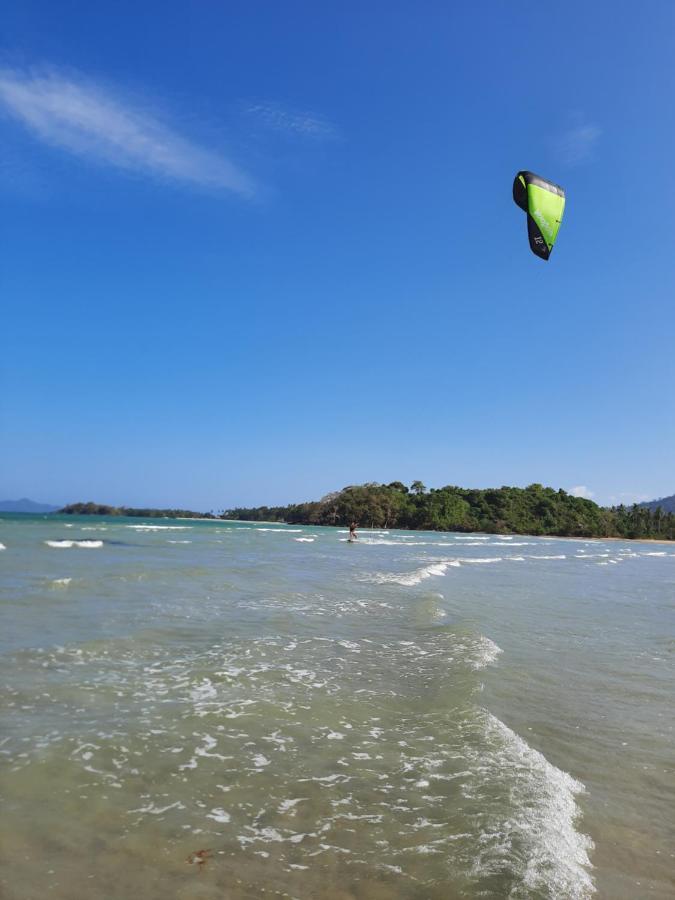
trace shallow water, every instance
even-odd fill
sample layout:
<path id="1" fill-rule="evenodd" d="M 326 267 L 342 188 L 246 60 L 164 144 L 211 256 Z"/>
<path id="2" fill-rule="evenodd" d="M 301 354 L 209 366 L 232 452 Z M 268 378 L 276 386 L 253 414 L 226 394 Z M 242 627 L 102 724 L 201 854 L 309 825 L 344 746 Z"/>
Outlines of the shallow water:
<path id="1" fill-rule="evenodd" d="M 1 680 L 4 687 L 0 747 L 0 875 L 3 898 L 38 898 L 309 898 L 605 898 L 670 897 L 675 889 L 672 809 L 675 755 L 672 706 L 675 608 L 675 546 L 651 544 L 400 532 L 362 532 L 358 545 L 349 545 L 342 530 L 195 521 L 6 516 L 0 519 Z"/>

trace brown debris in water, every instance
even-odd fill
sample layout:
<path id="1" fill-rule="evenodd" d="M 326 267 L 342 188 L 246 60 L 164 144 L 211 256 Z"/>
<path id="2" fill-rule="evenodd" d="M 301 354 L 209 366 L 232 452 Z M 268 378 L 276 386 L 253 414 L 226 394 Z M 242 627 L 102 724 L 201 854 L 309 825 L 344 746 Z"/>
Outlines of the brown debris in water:
<path id="1" fill-rule="evenodd" d="M 186 860 L 187 863 L 198 866 L 200 870 L 211 857 L 212 851 L 211 849 L 200 849 L 189 854 Z"/>

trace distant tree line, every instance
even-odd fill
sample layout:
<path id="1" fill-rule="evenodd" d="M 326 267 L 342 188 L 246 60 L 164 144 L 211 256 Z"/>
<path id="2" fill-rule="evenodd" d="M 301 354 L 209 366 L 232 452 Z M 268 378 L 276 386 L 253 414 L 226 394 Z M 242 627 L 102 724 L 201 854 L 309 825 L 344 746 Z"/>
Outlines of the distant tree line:
<path id="1" fill-rule="evenodd" d="M 653 509 L 645 505 L 619 506 L 604 508 L 590 500 L 537 484 L 525 488 L 505 487 L 490 489 L 469 489 L 452 486 L 428 489 L 418 480 L 408 487 L 398 480 L 388 484 L 372 483 L 348 486 L 317 501 L 281 506 L 229 509 L 218 515 L 179 509 L 156 509 L 116 507 L 89 502 L 71 504 L 58 511 L 65 514 L 138 517 L 202 518 L 273 522 L 309 525 L 345 526 L 354 521 L 362 527 L 469 532 L 585 537 L 651 538 L 675 540 L 675 513 L 658 506 Z"/>
<path id="2" fill-rule="evenodd" d="M 85 503 L 80 502 L 68 505 L 57 511 L 62 514 L 112 516 L 121 516 L 151 518 L 217 518 L 213 513 L 203 513 L 180 509 L 161 509 L 139 508 L 116 507 L 89 502 Z"/>
<path id="3" fill-rule="evenodd" d="M 346 487 L 317 501 L 283 506 L 229 509 L 220 518 L 295 524 L 345 526 L 354 520 L 364 527 L 561 536 L 675 539 L 675 515 L 660 508 L 653 510 L 638 505 L 603 508 L 590 500 L 537 484 L 525 488 L 505 487 L 490 489 L 469 489 L 451 486 L 428 490 L 419 480 L 409 486 L 397 481 L 387 484 L 371 483 Z"/>

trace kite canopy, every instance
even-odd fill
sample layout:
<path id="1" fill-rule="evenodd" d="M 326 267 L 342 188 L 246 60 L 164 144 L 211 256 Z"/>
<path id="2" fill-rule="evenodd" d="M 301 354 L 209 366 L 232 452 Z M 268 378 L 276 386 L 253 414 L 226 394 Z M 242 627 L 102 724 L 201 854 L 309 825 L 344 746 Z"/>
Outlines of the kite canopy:
<path id="1" fill-rule="evenodd" d="M 529 171 L 519 171 L 516 176 L 513 185 L 513 197 L 515 202 L 527 215 L 528 238 L 532 252 L 542 259 L 548 260 L 557 236 L 562 219 L 565 205 L 565 193 L 561 187 Z"/>

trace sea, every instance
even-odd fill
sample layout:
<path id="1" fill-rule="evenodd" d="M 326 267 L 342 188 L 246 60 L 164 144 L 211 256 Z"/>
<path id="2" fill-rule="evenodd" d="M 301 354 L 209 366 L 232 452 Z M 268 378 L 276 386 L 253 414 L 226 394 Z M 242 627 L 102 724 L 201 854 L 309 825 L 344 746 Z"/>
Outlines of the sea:
<path id="1" fill-rule="evenodd" d="M 198 520 L 11 515 L 0 516 L 0 895 L 6 900 L 260 900 L 452 900 L 456 898 L 538 898 L 632 900 L 675 897 L 675 545 L 642 542 L 364 530 L 352 545 L 344 529 Z"/>

